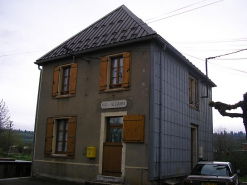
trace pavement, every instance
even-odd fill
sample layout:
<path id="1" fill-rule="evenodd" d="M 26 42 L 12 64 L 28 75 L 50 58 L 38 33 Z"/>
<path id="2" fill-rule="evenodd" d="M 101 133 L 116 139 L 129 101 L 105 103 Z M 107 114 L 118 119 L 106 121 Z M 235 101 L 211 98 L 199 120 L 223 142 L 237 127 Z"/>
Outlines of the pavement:
<path id="1" fill-rule="evenodd" d="M 73 182 L 62 180 L 51 179 L 47 178 L 33 177 L 23 177 L 21 178 L 16 178 L 0 179 L 0 185 L 73 185 L 84 185 L 84 183 L 79 183 Z"/>

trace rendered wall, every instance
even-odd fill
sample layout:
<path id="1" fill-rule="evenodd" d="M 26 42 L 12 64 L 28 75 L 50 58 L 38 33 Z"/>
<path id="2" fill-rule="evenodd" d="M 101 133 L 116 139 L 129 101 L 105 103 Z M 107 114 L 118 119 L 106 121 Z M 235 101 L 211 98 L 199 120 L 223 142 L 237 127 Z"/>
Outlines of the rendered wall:
<path id="1" fill-rule="evenodd" d="M 76 96 L 74 97 L 57 99 L 52 97 L 52 87 L 54 67 L 59 65 L 73 63 L 72 57 L 67 59 L 58 60 L 53 62 L 48 62 L 43 68 L 39 105 L 35 136 L 36 140 L 33 167 L 34 174 L 38 176 L 45 176 L 55 178 L 79 181 L 87 181 L 96 180 L 97 175 L 99 175 L 99 159 L 101 116 L 102 113 L 127 111 L 127 115 L 134 115 L 141 114 L 145 115 L 144 143 L 126 143 L 125 170 L 125 180 L 127 184 L 133 181 L 147 183 L 148 170 L 149 120 L 150 66 L 150 52 L 149 43 L 143 43 L 138 45 L 134 45 L 99 51 L 85 55 L 91 57 L 90 62 L 77 59 L 78 65 L 77 75 Z M 75 155 L 75 159 L 49 157 L 45 157 L 44 154 L 46 127 L 46 123 L 47 117 L 54 117 L 58 116 L 77 116 Z M 131 86 L 129 91 L 114 92 L 108 93 L 99 93 L 100 57 L 120 53 L 122 52 L 130 52 L 132 57 L 131 66 Z M 123 108 L 102 110 L 100 106 L 102 101 L 111 101 L 113 100 L 127 100 L 127 107 Z M 86 157 L 86 147 L 95 146 L 97 151 L 96 159 L 90 159 Z"/>

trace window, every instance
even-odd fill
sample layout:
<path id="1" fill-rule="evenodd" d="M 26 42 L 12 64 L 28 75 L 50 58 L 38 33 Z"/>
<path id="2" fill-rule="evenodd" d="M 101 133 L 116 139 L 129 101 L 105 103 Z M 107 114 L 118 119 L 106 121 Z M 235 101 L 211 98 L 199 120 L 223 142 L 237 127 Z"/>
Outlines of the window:
<path id="1" fill-rule="evenodd" d="M 60 66 L 55 67 L 54 72 L 53 83 L 52 96 L 55 97 L 60 97 L 64 96 L 75 95 L 76 91 L 76 84 L 77 68 L 77 64 L 75 63 L 73 64 L 72 64 Z"/>
<path id="2" fill-rule="evenodd" d="M 110 56 L 102 57 L 101 60 L 100 79 L 100 81 L 99 90 L 102 91 L 124 90 L 129 89 L 130 85 L 130 53 L 126 52 L 124 53 Z"/>
<path id="3" fill-rule="evenodd" d="M 189 102 L 190 106 L 196 108 L 197 110 L 199 106 L 198 101 L 198 83 L 196 79 L 191 76 L 189 76 Z"/>
<path id="4" fill-rule="evenodd" d="M 109 142 L 122 142 L 123 123 L 123 117 L 108 117 L 107 120 L 107 136 L 106 141 Z"/>
<path id="5" fill-rule="evenodd" d="M 122 78 L 123 64 L 123 60 L 122 55 L 121 57 L 115 58 L 114 57 L 111 61 L 111 69 L 110 84 L 110 88 L 121 87 L 122 83 Z"/>
<path id="6" fill-rule="evenodd" d="M 57 122 L 57 130 L 56 147 L 56 153 L 66 153 L 67 149 L 67 143 L 68 127 L 68 119 L 58 119 Z"/>
<path id="7" fill-rule="evenodd" d="M 48 118 L 47 121 L 46 131 L 45 144 L 45 156 L 63 156 L 72 157 L 74 156 L 75 148 L 75 144 L 76 124 L 76 117 L 71 117 L 69 118 Z"/>

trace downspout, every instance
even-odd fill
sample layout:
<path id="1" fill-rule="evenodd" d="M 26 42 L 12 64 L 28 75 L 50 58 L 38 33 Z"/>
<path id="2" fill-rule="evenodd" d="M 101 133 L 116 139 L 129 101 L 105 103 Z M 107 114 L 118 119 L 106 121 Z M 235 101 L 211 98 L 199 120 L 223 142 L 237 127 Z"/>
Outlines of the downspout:
<path id="1" fill-rule="evenodd" d="M 31 173 L 31 178 L 33 175 L 33 165 L 35 150 L 34 151 L 36 139 L 36 130 L 38 115 L 39 104 L 40 96 L 40 92 L 42 79 L 42 75 L 43 71 L 41 67 L 40 69 L 40 65 L 38 65 L 38 69 L 40 70 L 40 75 L 39 80 L 38 93 L 36 107 L 35 123 L 34 128 L 34 134 L 33 143 L 33 147 L 32 154 L 33 152 L 32 158 Z"/>
<path id="2" fill-rule="evenodd" d="M 159 92 L 160 96 L 160 98 L 159 105 L 160 103 L 159 107 L 160 105 L 159 114 L 159 183 L 160 185 L 160 181 L 162 177 L 161 177 L 162 161 L 161 162 L 162 156 L 162 101 L 163 103 L 162 98 L 162 92 L 163 88 L 162 83 L 163 76 L 164 74 L 162 72 L 163 65 L 162 60 L 162 51 L 165 51 L 166 49 L 166 45 L 164 45 L 163 50 L 162 50 L 159 52 L 160 56 L 159 55 L 160 65 L 160 94 Z"/>
<path id="3" fill-rule="evenodd" d="M 162 107 L 162 62 L 161 57 L 162 51 L 159 52 L 160 68 L 160 82 L 159 87 L 160 85 L 160 90 L 159 97 L 160 95 L 159 102 L 159 107 L 160 105 L 159 112 L 159 171 L 158 169 L 159 173 L 159 184 L 162 182 L 160 182 L 161 180 L 161 172 L 162 166 L 161 168 L 162 162 L 161 163 L 162 153 L 162 137 L 161 133 L 162 135 L 161 129 L 162 131 L 162 117 L 161 119 L 162 111 L 161 113 Z"/>

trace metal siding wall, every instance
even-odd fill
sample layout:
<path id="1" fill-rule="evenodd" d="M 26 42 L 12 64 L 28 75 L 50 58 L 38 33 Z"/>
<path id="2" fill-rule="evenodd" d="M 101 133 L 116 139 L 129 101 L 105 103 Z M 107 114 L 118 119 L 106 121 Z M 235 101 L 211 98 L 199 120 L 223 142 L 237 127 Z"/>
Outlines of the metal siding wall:
<path id="1" fill-rule="evenodd" d="M 188 69 L 169 55 L 165 51 L 159 52 L 157 47 L 153 46 L 152 51 L 153 49 L 151 60 L 151 88 L 154 87 L 151 91 L 150 114 L 150 134 L 153 138 L 150 150 L 150 166 L 149 166 L 151 179 L 153 180 L 179 176 L 190 173 L 191 160 L 190 156 L 191 142 L 191 123 L 198 125 L 198 146 L 203 146 L 204 159 L 212 160 L 213 149 L 212 144 L 212 136 L 213 132 L 212 127 L 212 111 L 208 104 L 211 99 L 211 90 L 208 99 L 204 99 L 200 98 L 205 94 L 205 89 L 202 87 L 200 79 L 198 82 L 199 89 L 199 111 L 196 110 L 189 107 L 188 83 L 189 73 Z"/>

